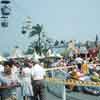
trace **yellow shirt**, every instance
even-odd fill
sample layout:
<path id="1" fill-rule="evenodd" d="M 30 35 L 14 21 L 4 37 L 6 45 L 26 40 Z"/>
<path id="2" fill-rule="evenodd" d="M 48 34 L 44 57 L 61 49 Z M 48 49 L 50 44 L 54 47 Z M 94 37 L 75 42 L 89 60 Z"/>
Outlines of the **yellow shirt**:
<path id="1" fill-rule="evenodd" d="M 81 70 L 84 74 L 88 74 L 89 72 L 88 64 L 83 64 Z"/>

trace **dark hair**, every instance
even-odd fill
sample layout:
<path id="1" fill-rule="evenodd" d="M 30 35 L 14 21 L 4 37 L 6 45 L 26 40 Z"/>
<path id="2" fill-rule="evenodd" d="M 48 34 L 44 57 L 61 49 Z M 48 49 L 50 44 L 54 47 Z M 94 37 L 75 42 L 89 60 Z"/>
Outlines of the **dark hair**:
<path id="1" fill-rule="evenodd" d="M 3 65 L 4 65 L 4 68 L 7 64 L 10 68 L 11 67 L 13 66 L 13 63 L 9 61 L 5 61 Z"/>
<path id="2" fill-rule="evenodd" d="M 16 60 L 12 59 L 10 59 L 7 61 L 13 64 L 16 64 Z"/>

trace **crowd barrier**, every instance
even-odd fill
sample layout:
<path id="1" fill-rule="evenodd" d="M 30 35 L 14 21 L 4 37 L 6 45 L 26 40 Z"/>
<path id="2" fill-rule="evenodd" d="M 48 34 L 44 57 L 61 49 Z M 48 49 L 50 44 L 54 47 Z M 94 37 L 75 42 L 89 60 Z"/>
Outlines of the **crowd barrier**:
<path id="1" fill-rule="evenodd" d="M 56 78 L 52 78 L 46 77 L 45 80 L 50 82 L 62 84 L 69 85 L 83 86 L 87 86 L 100 87 L 100 82 L 96 82 L 88 81 L 81 81 L 72 79 L 64 80 Z"/>
<path id="2" fill-rule="evenodd" d="M 45 68 L 45 71 L 49 71 L 56 70 L 60 70 L 65 69 L 74 68 L 76 66 L 66 66 L 68 67 L 65 66 L 63 67 L 55 67 L 49 68 Z"/>

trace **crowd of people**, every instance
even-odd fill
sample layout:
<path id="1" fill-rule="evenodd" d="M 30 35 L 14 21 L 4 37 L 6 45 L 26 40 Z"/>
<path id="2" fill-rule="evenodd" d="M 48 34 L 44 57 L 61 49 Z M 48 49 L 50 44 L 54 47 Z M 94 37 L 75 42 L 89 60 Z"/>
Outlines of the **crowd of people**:
<path id="1" fill-rule="evenodd" d="M 1 100 L 46 100 L 47 98 L 45 94 L 45 88 L 44 79 L 47 74 L 46 73 L 44 68 L 45 62 L 41 63 L 39 60 L 35 60 L 29 59 L 23 58 L 25 59 L 10 59 L 6 61 L 0 62 L 0 92 Z M 88 81 L 100 82 L 100 66 L 97 58 L 87 57 L 89 58 L 83 58 L 79 55 L 75 56 L 68 58 L 67 59 L 62 57 L 63 58 L 53 60 L 49 63 L 46 65 L 49 67 L 66 67 L 65 73 L 66 76 L 66 80 L 71 79 L 75 80 Z M 70 84 L 72 85 L 66 85 L 66 89 L 70 89 L 72 91 L 76 91 L 88 93 L 93 95 L 97 95 L 100 96 L 100 87 L 92 86 L 77 86 Z M 73 66 L 69 68 L 67 68 L 69 66 Z M 50 76 L 50 73 L 47 75 Z M 21 96 L 22 98 L 22 99 L 20 98 Z"/>
<path id="2" fill-rule="evenodd" d="M 90 56 L 91 57 L 85 57 L 83 58 L 79 55 L 75 56 L 65 59 L 67 58 L 62 58 L 56 62 L 52 62 L 54 63 L 50 66 L 52 67 L 53 66 L 61 66 L 59 67 L 63 66 L 68 67 L 68 66 L 72 66 L 71 68 L 67 68 L 66 72 L 65 70 L 66 74 L 66 80 L 70 79 L 82 81 L 98 82 L 100 82 L 100 68 L 99 61 L 96 56 L 95 58 L 94 58 Z M 94 95 L 96 95 L 100 96 L 100 87 L 94 86 L 87 86 L 89 85 L 85 86 L 77 86 L 70 84 L 72 85 L 66 85 L 66 88 L 71 90 L 73 91 L 77 91 L 86 93 Z"/>

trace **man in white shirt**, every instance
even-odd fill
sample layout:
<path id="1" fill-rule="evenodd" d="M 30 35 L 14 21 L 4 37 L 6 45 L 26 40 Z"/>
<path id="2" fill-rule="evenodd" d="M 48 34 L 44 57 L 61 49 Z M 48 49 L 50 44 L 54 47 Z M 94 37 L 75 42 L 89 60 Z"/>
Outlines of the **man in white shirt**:
<path id="1" fill-rule="evenodd" d="M 46 75 L 45 70 L 43 67 L 43 66 L 40 65 L 38 61 L 34 61 L 34 65 L 32 69 L 32 81 L 34 96 L 34 100 L 38 100 L 38 96 L 39 98 L 39 100 L 46 100 L 45 91 L 44 79 L 45 75 Z"/>
<path id="2" fill-rule="evenodd" d="M 79 54 L 78 56 L 75 60 L 75 61 L 77 65 L 79 70 L 81 70 L 81 65 L 83 62 L 83 60 L 80 56 Z"/>
<path id="3" fill-rule="evenodd" d="M 79 63 L 82 64 L 83 60 L 81 57 L 77 57 L 75 60 L 78 65 Z"/>

